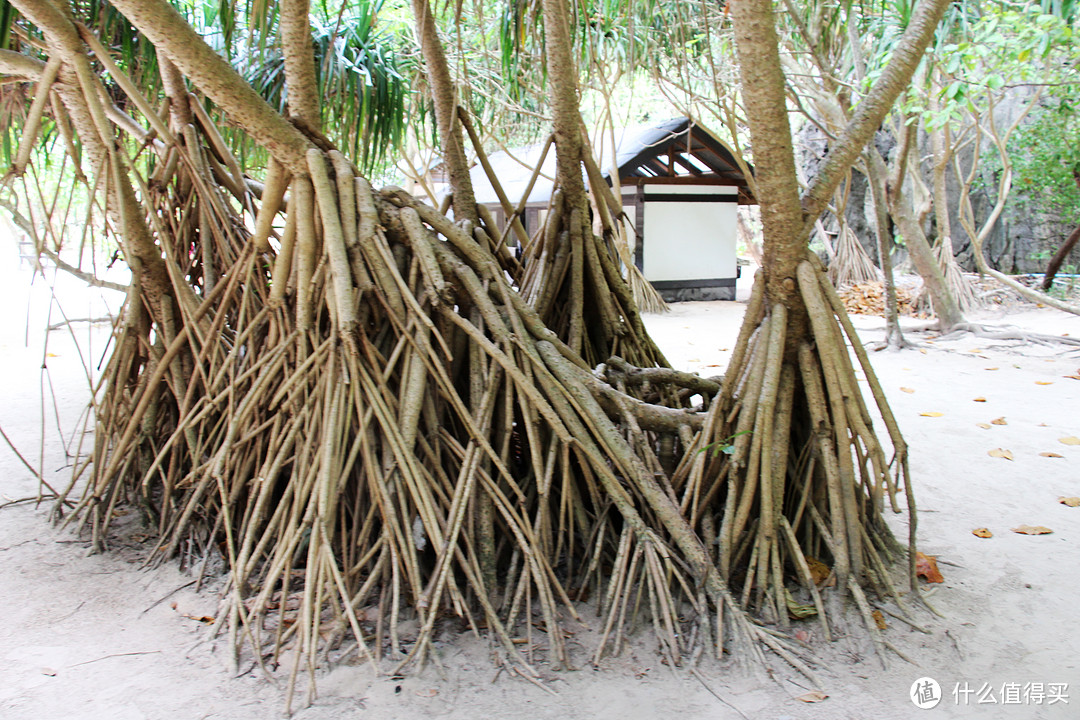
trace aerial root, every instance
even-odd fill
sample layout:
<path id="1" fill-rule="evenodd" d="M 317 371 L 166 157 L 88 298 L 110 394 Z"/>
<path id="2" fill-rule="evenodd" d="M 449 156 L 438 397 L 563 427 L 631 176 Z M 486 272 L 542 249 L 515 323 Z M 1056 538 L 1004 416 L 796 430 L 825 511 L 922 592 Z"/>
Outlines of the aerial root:
<path id="1" fill-rule="evenodd" d="M 155 558 L 219 551 L 230 571 L 223 593 L 222 624 L 237 668 L 245 653 L 268 675 L 279 657 L 293 655 L 287 693 L 327 659 L 352 653 L 381 671 L 400 672 L 437 661 L 434 641 L 449 622 L 488 637 L 514 672 L 536 682 L 541 664 L 569 668 L 580 662 L 564 638 L 564 618 L 577 618 L 579 599 L 595 597 L 602 630 L 587 655 L 593 662 L 622 649 L 635 629 L 648 626 L 671 665 L 706 652 L 759 664 L 770 651 L 817 684 L 806 658 L 775 634 L 791 630 L 793 617 L 815 614 L 826 639 L 842 619 L 827 611 L 819 568 L 827 563 L 840 591 L 858 598 L 868 572 L 903 606 L 886 578 L 891 537 L 878 516 L 886 496 L 894 506 L 901 485 L 912 509 L 905 448 L 886 405 L 882 409 L 896 454 L 890 465 L 874 433 L 845 345 L 850 340 L 880 407 L 885 401 L 862 347 L 820 271 L 806 262 L 799 273 L 811 334 L 798 336 L 792 311 L 768 300 L 757 282 L 729 372 L 721 379 L 698 378 L 662 367 L 654 345 L 635 340 L 637 317 L 614 292 L 607 327 L 622 351 L 597 370 L 574 347 L 593 331 L 585 319 L 566 318 L 570 340 L 563 340 L 511 286 L 490 227 L 462 227 L 395 188 L 375 192 L 340 155 L 309 152 L 310 178 L 281 176 L 268 185 L 263 203 L 287 205 L 282 232 L 257 214 L 255 243 L 208 177 L 145 195 L 155 214 L 175 224 L 159 229 L 169 264 L 191 252 L 191 239 L 210 245 L 215 281 L 191 294 L 192 271 L 171 270 L 172 302 L 151 306 L 132 290 L 105 374 L 93 454 L 76 501 L 75 485 L 58 494 L 104 548 L 119 503 L 134 502 L 159 534 Z M 613 282 L 610 253 L 572 209 L 557 226 L 587 247 L 588 268 L 547 257 L 534 270 Z M 224 231 L 209 231 L 195 206 L 225 215 Z M 570 287 L 534 293 L 556 308 Z M 176 174 L 196 172 L 203 164 L 177 163 Z M 809 597 L 809 614 L 794 594 Z M 260 252 L 263 237 L 276 252 Z"/>

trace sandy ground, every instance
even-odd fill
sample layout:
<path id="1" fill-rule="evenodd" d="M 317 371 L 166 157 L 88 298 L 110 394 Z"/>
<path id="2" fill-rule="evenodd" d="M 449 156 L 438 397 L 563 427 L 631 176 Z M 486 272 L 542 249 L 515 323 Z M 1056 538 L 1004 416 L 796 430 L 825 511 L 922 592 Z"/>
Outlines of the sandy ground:
<path id="1" fill-rule="evenodd" d="M 1080 373 L 1080 353 L 1063 348 L 974 338 L 937 341 L 923 332 L 921 349 L 872 354 L 874 363 L 911 450 L 922 551 L 938 556 L 945 579 L 930 595 L 943 620 L 919 611 L 926 635 L 890 618 L 887 636 L 914 664 L 893 656 L 884 669 L 861 631 L 825 644 L 811 624 L 811 643 L 827 664 L 819 673 L 828 700 L 810 705 L 797 700 L 806 681 L 777 665 L 773 678 L 729 664 L 703 663 L 699 676 L 660 663 L 647 638 L 598 667 L 552 674 L 546 690 L 494 671 L 481 642 L 463 637 L 443 646 L 444 673 L 432 669 L 406 680 L 375 676 L 367 666 L 339 667 L 320 676 L 318 699 L 294 715 L 304 719 L 472 717 L 540 718 L 643 717 L 799 719 L 897 717 L 1080 718 L 1080 648 L 1076 594 L 1080 578 L 1080 509 L 1058 504 L 1058 496 L 1080 496 L 1080 449 L 1058 439 L 1080 435 L 1080 381 L 1065 376 Z M 103 556 L 91 556 L 79 535 L 47 524 L 47 508 L 27 503 L 0 509 L 0 719 L 269 718 L 283 714 L 282 689 L 252 673 L 233 679 L 206 627 L 190 618 L 215 612 L 214 592 L 194 593 L 192 578 L 171 565 L 149 571 L 140 565 L 145 548 L 137 539 Z M 67 448 L 87 399 L 86 372 L 94 373 L 109 334 L 104 330 L 53 331 L 45 347 L 33 329 L 61 319 L 40 277 L 28 297 L 29 276 L 4 244 L 0 265 L 0 348 L 4 362 L 0 426 L 49 483 L 63 486 L 71 473 Z M 742 303 L 685 303 L 646 321 L 674 366 L 713 375 L 724 371 L 744 308 Z M 1080 319 L 1043 308 L 1005 316 L 983 313 L 983 322 L 1080 338 Z M 35 478 L 6 446 L 0 448 L 0 503 L 36 493 Z M 98 317 L 107 309 L 101 294 L 61 281 L 67 317 Z M 935 710 L 921 711 L 908 699 L 912 683 L 923 676 L 938 680 L 943 698 Z M 882 321 L 865 317 L 855 319 L 866 342 L 882 337 Z M 1030 537 L 1009 531 L 1020 524 L 1048 526 L 1054 534 Z M 906 514 L 888 518 L 900 536 L 906 536 Z M 987 455 L 995 447 L 1011 451 L 1012 461 Z M 995 536 L 981 540 L 971 532 L 987 527 Z"/>

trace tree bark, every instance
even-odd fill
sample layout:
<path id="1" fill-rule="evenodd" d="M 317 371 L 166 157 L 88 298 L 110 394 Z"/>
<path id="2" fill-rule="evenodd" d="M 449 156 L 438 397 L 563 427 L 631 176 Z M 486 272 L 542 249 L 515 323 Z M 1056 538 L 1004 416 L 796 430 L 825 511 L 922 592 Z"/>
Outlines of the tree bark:
<path id="1" fill-rule="evenodd" d="M 888 114 L 901 91 L 907 87 L 924 54 L 926 47 L 951 0 L 922 0 L 916 7 L 910 22 L 901 39 L 894 48 L 891 58 L 883 73 L 863 100 L 837 142 L 832 145 L 824 165 L 803 197 L 803 208 L 807 216 L 805 232 L 808 236 L 814 220 L 827 206 L 829 199 L 846 172 L 851 167 Z"/>
<path id="2" fill-rule="evenodd" d="M 309 16 L 309 0 L 282 0 L 280 10 L 280 29 L 286 79 L 287 99 L 290 116 L 299 121 L 308 129 L 318 131 L 321 127 L 319 94 Z"/>
<path id="3" fill-rule="evenodd" d="M 306 150 L 313 146 L 303 134 L 269 105 L 237 72 L 227 61 L 216 53 L 173 7 L 163 0 L 118 0 L 112 3 L 160 52 L 165 54 L 172 62 L 239 125 L 249 132 L 255 141 L 268 150 L 293 173 L 299 175 L 307 175 Z"/>
<path id="4" fill-rule="evenodd" d="M 425 69 L 434 106 L 439 135 L 443 148 L 443 157 L 452 190 L 452 204 L 455 218 L 459 220 L 468 219 L 477 227 L 479 221 L 475 198 L 467 161 L 461 125 L 457 115 L 458 98 L 438 29 L 428 0 L 411 0 L 416 29 L 424 59 Z"/>
<path id="5" fill-rule="evenodd" d="M 1041 286 L 1043 291 L 1049 291 L 1057 274 L 1068 255 L 1080 240 L 1080 226 L 1077 226 L 1068 237 L 1048 263 L 1044 279 Z"/>
<path id="6" fill-rule="evenodd" d="M 1043 291 L 1050 291 L 1055 277 L 1068 255 L 1080 240 L 1080 226 L 1077 226 L 1054 255 L 1049 262 L 1046 269 L 1044 279 L 1041 287 Z M 1080 186 L 1080 170 L 1074 169 L 1073 174 L 1074 179 L 1078 186 Z"/>
<path id="7" fill-rule="evenodd" d="M 887 169 L 877 150 L 869 150 L 865 155 L 868 185 L 870 190 L 874 207 L 875 221 L 875 231 L 878 243 L 879 263 L 883 275 L 885 302 L 884 312 L 886 323 L 886 345 L 891 348 L 900 349 L 906 344 L 900 327 L 898 305 L 891 255 L 893 243 L 887 220 L 889 213 L 884 179 L 887 175 Z"/>
<path id="8" fill-rule="evenodd" d="M 921 277 L 930 296 L 933 309 L 938 318 L 940 329 L 945 331 L 964 322 L 963 314 L 946 280 L 941 263 L 937 260 L 922 228 L 921 218 L 916 217 L 912 203 L 903 190 L 904 179 L 911 165 L 907 160 L 914 147 L 915 125 L 905 124 L 897 154 L 894 168 L 887 182 L 886 193 L 891 214 L 902 234 L 914 267 Z"/>
<path id="9" fill-rule="evenodd" d="M 732 5 L 741 83 L 754 153 L 755 175 L 764 233 L 764 268 L 767 293 L 770 299 L 791 308 L 800 304 L 795 277 L 798 265 L 805 257 L 805 242 L 799 237 L 805 218 L 800 202 L 792 139 L 786 103 L 785 81 L 780 61 L 773 5 L 767 0 L 741 0 Z"/>
<path id="10" fill-rule="evenodd" d="M 569 216 L 571 210 L 576 209 L 587 218 L 587 201 L 581 166 L 582 158 L 582 140 L 577 78 L 578 72 L 574 59 L 569 27 L 568 10 L 563 0 L 544 0 L 542 5 L 545 21 L 545 50 L 555 139 L 558 185 L 562 190 L 566 206 L 564 213 Z"/>

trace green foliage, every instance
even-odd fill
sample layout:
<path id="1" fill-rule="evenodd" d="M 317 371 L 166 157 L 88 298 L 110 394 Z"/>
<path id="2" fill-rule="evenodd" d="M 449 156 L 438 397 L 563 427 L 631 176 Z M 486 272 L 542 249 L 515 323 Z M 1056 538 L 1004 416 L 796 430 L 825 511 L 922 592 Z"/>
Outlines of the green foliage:
<path id="1" fill-rule="evenodd" d="M 940 78 L 937 84 L 937 110 L 930 109 L 920 88 L 913 88 L 909 108 L 922 115 L 928 129 L 959 123 L 969 116 L 977 116 L 993 107 L 1006 95 L 1018 87 L 1075 82 L 1074 65 L 1080 57 L 1075 44 L 1075 31 L 1071 24 L 1058 15 L 1044 13 L 1037 5 L 1025 5 L 1016 10 L 1013 6 L 988 3 L 977 13 L 954 13 L 939 33 L 937 49 L 932 57 Z"/>
<path id="2" fill-rule="evenodd" d="M 708 453 L 712 457 L 716 457 L 722 454 L 726 455 L 730 455 L 734 454 L 736 447 L 734 442 L 739 436 L 752 434 L 752 431 L 747 430 L 735 433 L 727 437 L 705 445 L 697 452 L 702 453 Z"/>
<path id="3" fill-rule="evenodd" d="M 312 17 L 312 32 L 317 74 L 327 135 L 356 160 L 365 172 L 390 158 L 402 144 L 410 120 L 409 113 L 413 99 L 411 85 L 417 69 L 399 49 L 404 41 L 403 35 L 385 31 L 377 20 L 383 5 L 382 0 L 360 0 L 351 6 L 350 14 L 324 20 Z M 284 112 L 287 102 L 283 59 L 278 46 L 266 46 L 257 57 L 246 63 L 246 79 L 275 107 Z"/>
<path id="4" fill-rule="evenodd" d="M 1072 226 L 1080 224 L 1080 189 L 1076 180 L 1080 173 L 1080 114 L 1076 102 L 1080 87 L 1073 87 L 1074 94 L 1067 98 L 1058 97 L 1040 109 L 1030 122 L 1019 129 L 1009 143 L 1009 155 L 1013 158 L 1014 186 L 1020 192 L 1016 199 L 1021 207 L 1057 218 L 1063 223 Z"/>

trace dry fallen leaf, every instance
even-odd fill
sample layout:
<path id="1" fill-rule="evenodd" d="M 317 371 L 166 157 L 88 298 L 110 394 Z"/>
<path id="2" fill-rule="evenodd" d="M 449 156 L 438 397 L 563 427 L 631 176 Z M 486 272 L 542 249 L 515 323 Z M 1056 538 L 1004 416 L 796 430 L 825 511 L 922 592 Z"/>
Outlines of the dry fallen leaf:
<path id="1" fill-rule="evenodd" d="M 795 699 L 808 703 L 815 703 L 820 702 L 830 697 L 822 691 L 814 690 L 799 696 Z"/>
<path id="2" fill-rule="evenodd" d="M 821 583 L 831 578 L 831 570 L 827 565 L 813 557 L 808 556 L 806 559 L 811 575 L 811 577 L 815 585 L 821 585 Z M 835 585 L 835 578 L 832 578 L 828 586 Z"/>
<path id="3" fill-rule="evenodd" d="M 182 617 L 199 622 L 204 624 L 211 625 L 215 623 L 216 619 L 210 616 L 196 616 L 181 611 L 176 602 L 170 603 L 170 607 Z"/>
<path id="4" fill-rule="evenodd" d="M 1050 385 L 1054 383 L 1051 381 L 1035 381 L 1035 384 L 1040 385 Z"/>
<path id="5" fill-rule="evenodd" d="M 879 610 L 875 610 L 872 612 L 872 616 L 879 630 L 887 630 L 887 624 L 881 611 Z"/>
<path id="6" fill-rule="evenodd" d="M 900 387 L 900 391 L 910 394 L 914 393 L 915 391 L 914 389 L 907 387 Z"/>
<path id="7" fill-rule="evenodd" d="M 1066 375 L 1062 377 L 1064 377 L 1070 379 L 1075 379 L 1080 380 L 1080 374 L 1076 375 Z"/>
<path id="8" fill-rule="evenodd" d="M 1058 502 L 1069 507 L 1080 507 L 1080 497 L 1059 497 Z"/>
<path id="9" fill-rule="evenodd" d="M 992 532 L 987 528 L 976 528 L 971 533 L 980 538 L 989 538 L 993 537 Z"/>
<path id="10" fill-rule="evenodd" d="M 1009 460 L 1013 460 L 1014 458 L 1013 454 L 1009 450 L 1001 448 L 996 448 L 988 451 L 988 455 L 992 457 L 1000 458 Z"/>
<path id="11" fill-rule="evenodd" d="M 1049 452 L 1042 452 L 1038 454 L 1043 457 L 1052 458 L 1063 458 L 1065 457 L 1057 453 Z"/>
<path id="12" fill-rule="evenodd" d="M 1054 531 L 1044 526 L 1036 526 L 1022 525 L 1011 529 L 1015 533 L 1029 535 L 1041 535 L 1050 534 Z"/>
<path id="13" fill-rule="evenodd" d="M 1007 423 L 1004 416 L 995 419 L 990 422 L 995 425 L 999 425 L 1003 426 L 1008 424 Z"/>
<path id="14" fill-rule="evenodd" d="M 920 416 L 931 417 L 942 417 L 944 413 L 933 411 L 929 412 L 924 412 L 920 413 Z"/>
<path id="15" fill-rule="evenodd" d="M 990 371 L 995 371 L 999 369 L 998 367 L 987 367 L 989 368 L 985 368 L 985 370 Z"/>
<path id="16" fill-rule="evenodd" d="M 984 429 L 991 429 L 991 425 L 986 423 L 983 423 L 979 422 L 981 423 L 976 423 L 977 426 Z"/>
<path id="17" fill-rule="evenodd" d="M 916 557 L 916 575 L 925 578 L 928 583 L 943 583 L 943 577 L 937 566 L 936 560 L 936 556 L 928 556 L 921 552 L 917 552 Z"/>
<path id="18" fill-rule="evenodd" d="M 1063 444 L 1073 446 L 1080 445 L 1080 438 L 1072 436 L 1063 437 L 1058 440 Z"/>
<path id="19" fill-rule="evenodd" d="M 974 402 L 978 402 L 983 403 L 987 402 L 987 398 L 979 396 L 981 397 L 978 397 L 974 398 Z"/>

